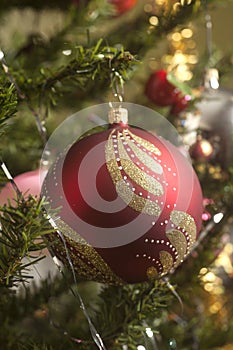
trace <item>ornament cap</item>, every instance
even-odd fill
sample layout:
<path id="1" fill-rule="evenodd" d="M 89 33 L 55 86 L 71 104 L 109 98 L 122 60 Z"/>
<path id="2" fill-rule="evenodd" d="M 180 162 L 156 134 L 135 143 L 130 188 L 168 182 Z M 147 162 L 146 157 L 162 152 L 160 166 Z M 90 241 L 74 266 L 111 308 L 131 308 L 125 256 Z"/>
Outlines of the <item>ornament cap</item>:
<path id="1" fill-rule="evenodd" d="M 120 107 L 116 107 L 118 108 L 111 108 L 109 111 L 108 116 L 109 122 L 110 124 L 119 123 L 128 124 L 128 111 L 127 109 Z"/>

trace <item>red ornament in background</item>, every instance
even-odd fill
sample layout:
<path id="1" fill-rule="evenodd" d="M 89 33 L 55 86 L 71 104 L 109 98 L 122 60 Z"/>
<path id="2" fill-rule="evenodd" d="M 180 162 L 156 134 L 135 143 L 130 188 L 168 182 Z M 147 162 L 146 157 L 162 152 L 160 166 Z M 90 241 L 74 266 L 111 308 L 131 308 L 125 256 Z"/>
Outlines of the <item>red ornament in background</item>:
<path id="1" fill-rule="evenodd" d="M 58 157 L 45 179 L 43 186 L 43 193 L 48 199 L 52 208 L 62 207 L 56 220 L 56 224 L 64 236 L 77 274 L 83 278 L 100 282 L 116 284 L 141 282 L 167 274 L 179 265 L 190 251 L 200 230 L 202 221 L 202 195 L 199 181 L 190 164 L 177 148 L 163 138 L 155 136 L 144 130 L 127 125 L 126 114 L 127 110 L 120 108 L 110 112 L 110 124 L 108 129 L 82 138 L 73 144 L 67 153 Z M 63 263 L 67 264 L 67 258 L 64 246 L 59 238 L 55 241 L 55 234 L 48 237 L 53 243 L 54 252 Z"/>
<path id="2" fill-rule="evenodd" d="M 109 2 L 109 3 L 113 4 L 116 9 L 118 15 L 121 15 L 130 10 L 136 5 L 137 1 L 138 0 L 108 0 Z"/>
<path id="3" fill-rule="evenodd" d="M 170 110 L 170 114 L 174 115 L 178 115 L 180 113 L 185 109 L 187 108 L 190 102 L 191 98 L 191 96 L 187 94 L 188 95 L 182 96 L 180 93 L 180 97 L 177 100 L 172 106 Z"/>
<path id="4" fill-rule="evenodd" d="M 151 74 L 148 81 L 147 81 L 145 89 L 145 93 L 148 98 L 157 105 L 163 107 L 172 105 L 180 99 L 179 95 L 181 91 L 167 80 L 167 72 L 164 70 L 158 70 Z"/>
<path id="5" fill-rule="evenodd" d="M 214 153 L 214 149 L 210 142 L 209 141 L 204 139 L 200 136 L 199 137 L 198 135 L 197 140 L 189 149 L 189 153 L 192 159 L 198 161 L 204 161 L 204 162 L 209 160 L 213 157 Z"/>
<path id="6" fill-rule="evenodd" d="M 41 188 L 41 184 L 47 172 L 43 172 L 43 173 L 39 170 L 34 170 L 32 171 L 26 172 L 15 177 L 14 180 L 16 184 L 20 191 L 23 195 L 28 196 L 29 194 L 40 197 Z M 11 183 L 10 182 L 5 185 L 5 186 L 0 192 L 0 205 L 2 205 L 7 204 L 8 200 L 10 200 L 12 205 L 13 203 L 14 205 L 14 201 L 17 197 L 16 193 Z"/>
<path id="7" fill-rule="evenodd" d="M 177 115 L 187 107 L 192 97 L 188 94 L 184 95 L 180 89 L 169 81 L 167 72 L 164 70 L 159 70 L 153 73 L 152 73 L 148 80 L 146 84 L 145 91 L 146 96 L 153 102 L 157 105 L 163 107 L 171 106 L 170 114 Z"/>

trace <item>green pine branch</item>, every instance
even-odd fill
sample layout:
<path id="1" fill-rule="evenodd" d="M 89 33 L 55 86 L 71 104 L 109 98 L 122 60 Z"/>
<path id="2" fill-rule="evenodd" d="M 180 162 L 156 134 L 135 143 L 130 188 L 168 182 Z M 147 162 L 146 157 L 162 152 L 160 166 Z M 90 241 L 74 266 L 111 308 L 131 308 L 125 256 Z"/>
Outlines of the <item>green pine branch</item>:
<path id="1" fill-rule="evenodd" d="M 0 136 L 3 134 L 5 129 L 7 125 L 7 121 L 12 117 L 15 115 L 17 106 L 17 96 L 16 91 L 12 83 L 10 83 L 3 72 L 1 70 L 0 75 L 0 127 Z"/>
<path id="2" fill-rule="evenodd" d="M 30 103 L 34 103 L 45 106 L 49 105 L 52 106 L 56 105 L 57 100 L 59 96 L 69 90 L 75 90 L 76 94 L 84 92 L 87 94 L 88 90 L 100 87 L 104 89 L 113 85 L 122 85 L 124 81 L 128 80 L 136 66 L 139 62 L 135 57 L 128 52 L 125 52 L 123 48 L 120 49 L 103 45 L 103 40 L 101 39 L 92 47 L 85 47 L 80 45 L 70 46 L 69 49 L 71 53 L 64 62 L 62 66 L 56 67 L 48 67 L 41 65 L 33 72 L 29 72 L 25 69 L 15 71 L 10 69 L 11 73 L 20 89 L 23 96 L 22 100 Z"/>
<path id="3" fill-rule="evenodd" d="M 41 237 L 46 234 L 52 231 L 47 219 L 43 214 L 42 210 L 44 203 L 44 199 L 39 200 L 29 195 L 26 199 L 22 198 L 17 198 L 16 201 L 0 207 L 0 225 L 1 229 L 0 244 L 0 287 L 10 287 L 24 281 L 29 277 L 27 274 L 27 268 L 42 258 L 32 253 L 40 251 L 46 246 Z M 23 258 L 28 258 L 28 261 L 22 261 Z"/>
<path id="4" fill-rule="evenodd" d="M 0 316 L 1 325 L 0 336 L 0 343 L 8 345 L 8 350 L 20 345 L 19 349 L 31 350 L 40 349 L 73 349 L 88 350 L 96 348 L 90 333 L 89 327 L 82 310 L 73 294 L 69 292 L 70 287 L 74 288 L 70 274 L 64 279 L 59 276 L 54 279 L 48 278 L 33 288 L 26 288 L 23 294 L 16 295 L 8 289 L 2 291 L 0 299 L 0 308 L 5 317 Z M 90 282 L 79 282 L 78 289 L 87 307 L 87 311 L 102 339 L 107 349 L 122 350 L 123 344 L 128 344 L 130 349 L 136 349 L 137 345 L 144 342 L 146 329 L 150 327 L 156 336 L 158 332 L 158 325 L 163 313 L 167 314 L 165 309 L 174 301 L 174 297 L 164 282 L 158 282 L 119 286 L 105 286 Z"/>
<path id="5" fill-rule="evenodd" d="M 161 318 L 163 313 L 174 298 L 174 297 L 166 284 L 162 281 L 153 281 L 155 282 L 121 286 L 122 287 L 104 286 L 100 294 L 100 301 L 98 305 L 99 309 L 95 316 L 94 320 L 99 327 L 100 332 L 109 348 L 116 350 L 122 349 L 123 344 L 128 344 L 129 349 L 136 349 L 138 344 L 143 344 L 146 330 L 150 325 L 151 331 L 155 334 L 159 333 L 155 320 Z"/>

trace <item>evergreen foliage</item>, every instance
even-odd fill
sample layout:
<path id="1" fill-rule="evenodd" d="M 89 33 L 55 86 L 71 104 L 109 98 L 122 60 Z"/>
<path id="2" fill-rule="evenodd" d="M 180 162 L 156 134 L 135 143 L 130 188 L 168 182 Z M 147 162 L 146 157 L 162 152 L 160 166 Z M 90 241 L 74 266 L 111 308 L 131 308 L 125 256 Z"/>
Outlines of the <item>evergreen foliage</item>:
<path id="1" fill-rule="evenodd" d="M 220 211 L 224 213 L 224 219 L 209 229 L 208 222 L 203 227 L 203 232 L 208 231 L 190 257 L 169 278 L 142 284 L 118 286 L 105 286 L 98 283 L 79 281 L 77 286 L 68 270 L 64 276 L 49 277 L 38 285 L 28 285 L 32 277 L 28 269 L 44 258 L 43 250 L 48 244 L 44 237 L 54 231 L 44 210 L 46 199 L 18 193 L 16 199 L 0 207 L 0 348 L 5 350 L 58 350 L 69 349 L 92 350 L 97 349 L 91 336 L 89 326 L 79 302 L 72 292 L 75 288 L 82 295 L 89 314 L 108 350 L 136 350 L 139 344 L 144 344 L 147 350 L 158 349 L 166 350 L 215 349 L 233 343 L 233 330 L 231 297 L 232 281 L 228 279 L 225 288 L 222 313 L 210 313 L 209 295 L 203 288 L 200 272 L 203 267 L 209 268 L 224 245 L 223 235 L 232 228 L 233 174 L 232 165 L 224 173 L 219 166 L 206 164 L 194 164 L 203 188 L 205 197 L 212 198 L 214 202 L 207 208 L 213 216 Z M 149 24 L 147 14 L 143 11 L 144 1 L 140 1 L 132 13 L 127 13 L 121 18 L 116 18 L 113 6 L 106 1 L 70 1 L 18 0 L 8 1 L 2 0 L 0 4 L 1 17 L 13 9 L 21 10 L 29 7 L 40 13 L 49 8 L 57 9 L 64 14 L 64 25 L 48 38 L 37 31 L 26 36 L 23 43 L 7 50 L 1 60 L 0 77 L 0 133 L 1 141 L 0 154 L 14 175 L 37 167 L 48 136 L 62 119 L 58 110 L 68 106 L 74 111 L 93 101 L 104 102 L 109 100 L 108 95 L 132 80 L 142 64 L 145 56 L 152 45 L 156 46 L 176 27 L 202 14 L 206 0 L 180 1 L 179 11 L 173 11 L 173 0 L 158 13 L 159 25 L 152 28 Z M 221 74 L 227 74 L 232 68 L 232 56 L 230 52 L 225 56 L 213 55 L 211 62 L 219 68 Z M 197 68 L 194 85 L 198 82 L 207 60 L 206 56 Z M 1 187 L 8 181 L 2 170 L 0 176 Z M 146 336 L 148 328 L 152 333 L 151 338 Z M 208 5 L 215 4 L 219 1 L 209 0 Z M 214 304 L 220 300 L 212 296 Z"/>

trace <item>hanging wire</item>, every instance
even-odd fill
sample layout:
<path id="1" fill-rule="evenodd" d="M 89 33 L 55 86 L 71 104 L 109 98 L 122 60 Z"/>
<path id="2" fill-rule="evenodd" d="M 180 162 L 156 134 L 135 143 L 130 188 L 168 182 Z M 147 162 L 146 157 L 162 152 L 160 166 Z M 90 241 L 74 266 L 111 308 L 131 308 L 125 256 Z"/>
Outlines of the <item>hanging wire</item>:
<path id="1" fill-rule="evenodd" d="M 208 7 L 207 0 L 204 0 L 205 15 L 206 33 L 206 44 L 208 59 L 208 64 L 209 64 L 211 59 L 212 53 L 212 21 L 211 16 L 209 12 Z"/>
<path id="2" fill-rule="evenodd" d="M 211 17 L 209 13 L 206 13 L 205 17 L 206 23 L 206 40 L 207 48 L 208 58 L 208 62 L 211 58 L 212 52 L 212 24 Z"/>
<path id="3" fill-rule="evenodd" d="M 21 199 L 23 198 L 22 194 L 19 189 L 12 176 L 6 165 L 2 159 L 0 157 L 0 161 L 1 165 L 0 165 L 7 179 L 9 180 L 13 187 L 16 193 L 18 198 Z"/>
<path id="4" fill-rule="evenodd" d="M 204 0 L 205 17 L 206 35 L 206 43 L 207 57 L 207 61 L 205 73 L 204 78 L 204 85 L 206 89 L 210 88 L 216 91 L 219 87 L 219 74 L 217 69 L 215 68 L 211 68 L 212 51 L 212 26 L 213 28 L 211 16 L 209 12 L 208 7 L 207 0 Z"/>
<path id="5" fill-rule="evenodd" d="M 172 293 L 177 299 L 179 301 L 181 308 L 181 314 L 183 314 L 184 308 L 183 302 L 180 296 L 177 292 L 174 287 L 170 282 L 168 277 L 163 277 L 163 280 L 166 284 L 169 289 Z"/>
<path id="6" fill-rule="evenodd" d="M 115 99 L 116 97 L 120 103 L 120 107 L 121 107 L 121 103 L 123 103 L 124 99 L 124 81 L 122 77 L 119 72 L 115 70 L 116 69 L 112 67 L 112 59 L 109 59 L 110 77 L 111 85 L 112 89 L 112 93 Z M 113 106 L 112 102 L 109 102 L 110 108 L 113 108 Z"/>

